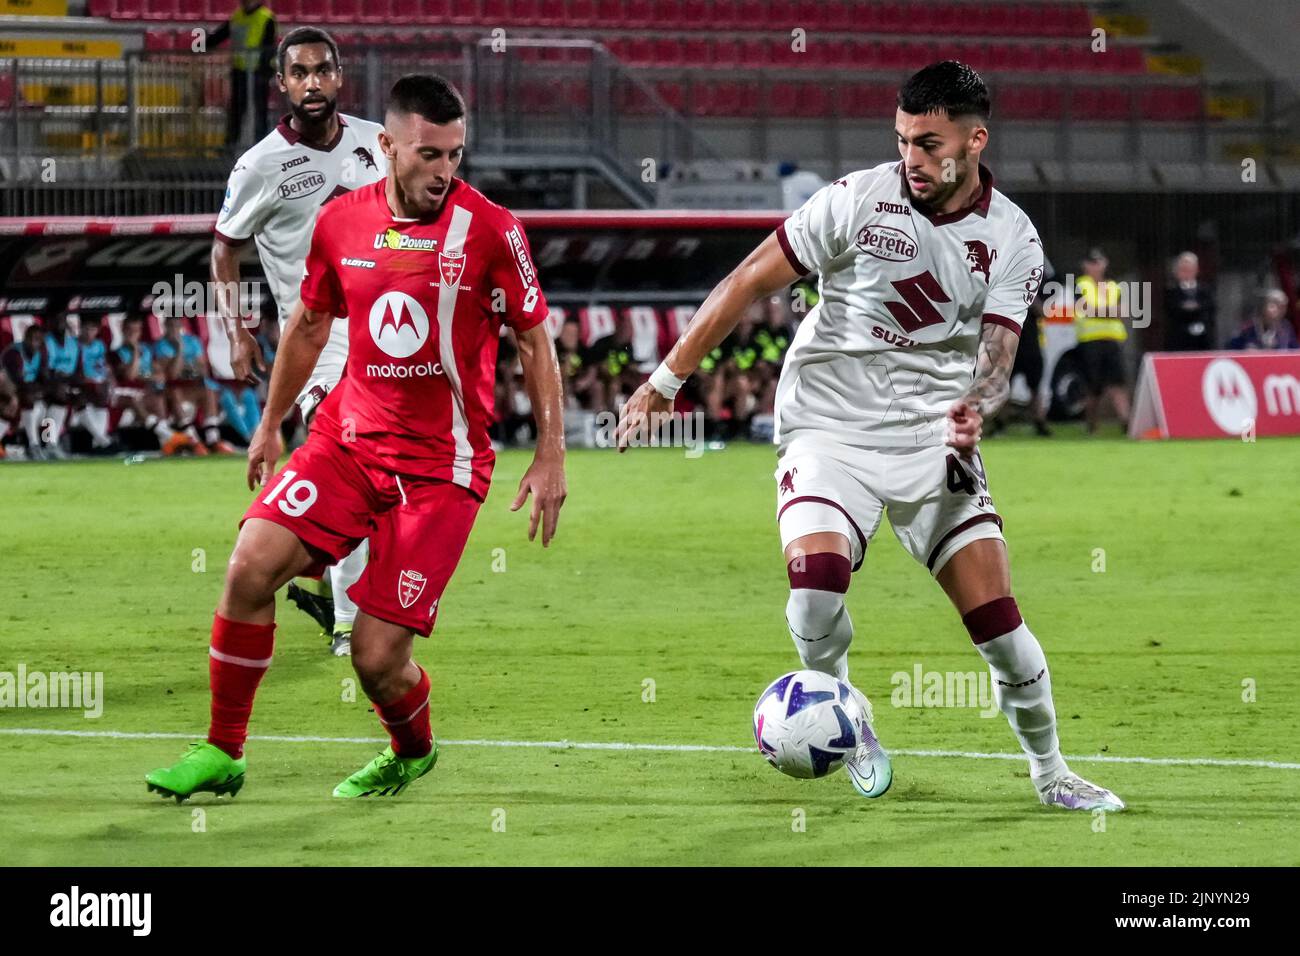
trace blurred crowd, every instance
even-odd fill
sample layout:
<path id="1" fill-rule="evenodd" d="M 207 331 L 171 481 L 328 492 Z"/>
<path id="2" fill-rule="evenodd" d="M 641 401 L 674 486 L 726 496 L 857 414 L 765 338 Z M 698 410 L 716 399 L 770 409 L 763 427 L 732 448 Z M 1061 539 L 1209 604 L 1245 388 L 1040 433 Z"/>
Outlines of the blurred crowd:
<path id="1" fill-rule="evenodd" d="M 253 437 L 265 399 L 265 381 L 254 387 L 214 376 L 203 343 L 185 319 L 167 318 L 151 342 L 144 315 L 130 315 L 111 333 L 101 318 L 83 315 L 74 330 L 66 315 L 31 324 L 0 353 L 0 457 L 63 458 L 72 453 L 103 454 L 156 449 L 165 454 L 239 454 Z M 803 314 L 816 303 L 816 286 L 801 284 L 794 295 L 777 295 L 751 306 L 733 333 L 708 355 L 678 396 L 678 411 L 703 413 L 707 440 L 769 440 L 776 386 L 782 362 Z M 1202 279 L 1197 255 L 1186 251 L 1174 261 L 1163 297 L 1165 348 L 1171 351 L 1215 349 L 1286 350 L 1297 348 L 1295 307 L 1284 292 L 1270 286 L 1259 288 L 1234 334 L 1216 344 L 1216 298 L 1213 286 Z M 1077 342 L 1073 355 L 1086 389 L 1083 418 L 1091 431 L 1109 411 L 1124 426 L 1130 411 L 1128 364 L 1125 351 L 1131 319 L 1110 314 L 1121 286 L 1109 277 L 1106 254 L 1095 248 L 1084 259 L 1068 299 Z M 589 422 L 603 413 L 613 416 L 661 357 L 638 356 L 628 310 L 616 310 L 612 333 L 586 344 L 580 319 L 568 315 L 556 331 L 556 348 L 564 384 L 567 418 Z M 501 445 L 525 444 L 536 437 L 531 408 L 513 341 L 503 337 L 497 367 L 495 440 Z M 1040 322 L 1052 319 L 1050 303 L 1041 298 L 1031 310 L 1022 333 L 1015 374 L 1027 383 L 1029 399 L 1011 407 L 1003 420 L 1026 416 L 1041 435 L 1050 434 L 1040 388 L 1043 373 Z M 274 319 L 260 323 L 257 338 L 268 368 L 273 363 L 280 333 Z M 287 422 L 290 437 L 302 423 Z"/>

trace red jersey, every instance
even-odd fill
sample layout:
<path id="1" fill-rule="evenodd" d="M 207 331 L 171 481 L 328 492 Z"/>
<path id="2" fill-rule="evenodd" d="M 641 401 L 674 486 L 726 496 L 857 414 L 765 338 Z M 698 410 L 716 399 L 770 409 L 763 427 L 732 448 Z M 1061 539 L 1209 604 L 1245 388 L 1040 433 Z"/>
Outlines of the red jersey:
<path id="1" fill-rule="evenodd" d="M 384 179 L 337 198 L 322 208 L 315 226 L 300 294 L 306 308 L 349 319 L 349 354 L 342 379 L 317 410 L 312 427 L 346 446 L 361 459 L 396 474 L 444 480 L 466 487 L 481 501 L 486 495 L 495 458 L 487 432 L 493 420 L 495 367 L 502 323 L 519 332 L 540 324 L 548 314 L 523 228 L 512 214 L 461 180 L 453 179 L 440 212 L 425 220 L 398 219 L 389 210 Z"/>

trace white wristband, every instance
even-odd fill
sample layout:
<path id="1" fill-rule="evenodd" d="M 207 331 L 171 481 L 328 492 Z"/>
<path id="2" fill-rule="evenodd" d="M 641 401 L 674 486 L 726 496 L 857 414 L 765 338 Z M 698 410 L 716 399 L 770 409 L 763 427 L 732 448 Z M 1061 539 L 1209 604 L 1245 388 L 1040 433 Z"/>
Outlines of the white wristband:
<path id="1" fill-rule="evenodd" d="M 655 390 L 661 394 L 665 399 L 673 400 L 685 381 L 674 375 L 665 362 L 661 362 L 659 366 L 650 375 L 649 382 Z"/>

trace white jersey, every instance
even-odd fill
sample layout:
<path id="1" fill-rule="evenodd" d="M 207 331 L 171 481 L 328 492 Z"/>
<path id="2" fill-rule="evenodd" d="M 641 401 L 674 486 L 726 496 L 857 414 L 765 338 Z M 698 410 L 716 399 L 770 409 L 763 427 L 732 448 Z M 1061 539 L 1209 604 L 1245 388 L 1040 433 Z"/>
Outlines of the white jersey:
<path id="1" fill-rule="evenodd" d="M 1018 331 L 1042 279 L 1043 252 L 1032 221 L 993 186 L 992 174 L 980 166 L 982 192 L 970 208 L 933 217 L 912 205 L 899 162 L 852 173 L 818 191 L 777 229 L 777 237 L 792 266 L 802 274 L 820 272 L 820 300 L 802 322 L 786 356 L 776 395 L 776 441 L 783 444 L 798 436 L 819 437 L 864 448 L 943 445 L 946 410 L 971 387 L 981 327 L 992 322 Z"/>
<path id="2" fill-rule="evenodd" d="M 306 144 L 284 118 L 275 129 L 241 156 L 231 173 L 215 231 L 218 239 L 236 247 L 253 237 L 283 326 L 298 302 L 305 263 L 319 207 L 336 196 L 377 181 L 387 174 L 387 162 L 376 139 L 383 126 L 339 113 L 339 133 L 327 148 Z"/>

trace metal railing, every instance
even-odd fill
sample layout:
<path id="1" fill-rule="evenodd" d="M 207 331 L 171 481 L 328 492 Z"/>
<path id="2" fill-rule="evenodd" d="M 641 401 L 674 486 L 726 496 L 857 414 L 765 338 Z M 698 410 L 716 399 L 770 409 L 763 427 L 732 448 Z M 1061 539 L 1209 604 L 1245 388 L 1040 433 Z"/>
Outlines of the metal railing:
<path id="1" fill-rule="evenodd" d="M 233 156 L 252 143 L 252 115 L 261 102 L 248 103 L 238 137 L 228 143 L 232 81 L 230 55 L 136 50 L 120 61 L 0 60 L 0 215 L 193 213 L 216 209 Z M 584 170 L 604 177 L 633 205 L 649 205 L 654 201 L 645 164 L 714 156 L 692 129 L 648 84 L 620 65 L 601 44 L 582 40 L 511 40 L 507 46 L 486 40 L 385 47 L 343 57 L 344 83 L 338 100 L 341 111 L 378 118 L 393 81 L 408 72 L 438 72 L 460 87 L 470 108 L 469 155 L 479 168 Z M 257 97 L 255 74 L 249 74 L 250 97 Z"/>

